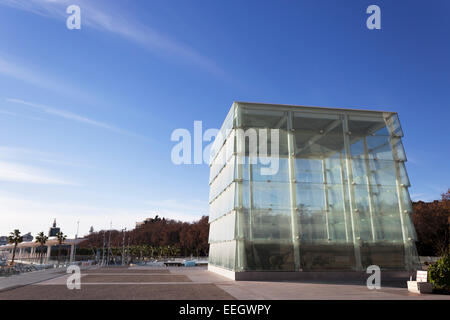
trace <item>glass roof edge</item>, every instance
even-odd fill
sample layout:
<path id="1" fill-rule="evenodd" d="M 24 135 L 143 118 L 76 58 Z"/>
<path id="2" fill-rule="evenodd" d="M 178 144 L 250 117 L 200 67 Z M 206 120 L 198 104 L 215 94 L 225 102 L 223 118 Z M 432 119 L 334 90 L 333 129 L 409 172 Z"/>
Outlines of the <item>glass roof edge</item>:
<path id="1" fill-rule="evenodd" d="M 328 111 L 336 113 L 337 112 L 362 113 L 382 114 L 385 113 L 394 114 L 398 114 L 397 112 L 393 111 L 374 110 L 364 109 L 358 109 L 346 108 L 334 107 L 312 106 L 297 105 L 268 103 L 258 102 L 238 101 L 234 101 L 233 104 L 235 103 L 244 107 L 253 107 L 258 108 L 256 107 L 272 108 L 270 109 L 277 108 L 281 108 L 285 109 L 289 111 L 297 111 L 306 110 L 326 112 Z"/>

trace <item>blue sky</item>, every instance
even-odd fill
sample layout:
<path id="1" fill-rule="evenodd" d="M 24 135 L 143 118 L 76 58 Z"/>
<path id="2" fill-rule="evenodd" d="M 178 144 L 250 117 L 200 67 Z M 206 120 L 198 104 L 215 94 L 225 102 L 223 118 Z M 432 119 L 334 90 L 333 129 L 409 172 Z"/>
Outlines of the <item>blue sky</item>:
<path id="1" fill-rule="evenodd" d="M 144 1 L 86 1 L 0 0 L 0 234 L 6 234 L 14 228 L 35 233 L 48 228 L 54 217 L 70 236 L 76 233 L 76 221 L 80 221 L 80 234 L 85 234 L 91 225 L 96 229 L 107 228 L 111 220 L 114 228 L 133 227 L 135 222 L 155 214 L 190 221 L 208 213 L 208 165 L 174 165 L 171 161 L 171 133 L 179 127 L 192 131 L 195 119 L 203 122 L 203 128 L 219 128 L 234 100 L 395 111 L 399 113 L 405 136 L 403 141 L 409 159 L 407 166 L 412 186 L 410 192 L 414 200 L 437 200 L 450 184 L 448 133 L 450 72 L 450 3 L 444 0 L 422 1 L 255 1 L 160 0 Z M 65 9 L 73 3 L 81 7 L 81 30 L 67 30 Z M 368 30 L 366 8 L 373 3 L 381 7 L 381 30 Z"/>

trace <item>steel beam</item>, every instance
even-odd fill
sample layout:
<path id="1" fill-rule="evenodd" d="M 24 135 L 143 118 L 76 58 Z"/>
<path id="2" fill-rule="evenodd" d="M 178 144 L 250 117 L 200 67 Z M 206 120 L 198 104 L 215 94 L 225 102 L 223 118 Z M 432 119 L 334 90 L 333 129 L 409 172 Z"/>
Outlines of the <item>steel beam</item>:
<path id="1" fill-rule="evenodd" d="M 368 151 L 367 140 L 365 136 L 363 139 L 364 153 L 364 157 L 366 176 L 367 191 L 368 193 L 369 207 L 370 223 L 371 227 L 372 241 L 376 242 L 375 224 L 374 221 L 375 211 L 373 197 L 373 192 L 371 182 L 371 172 L 369 160 L 369 155 Z"/>
<path id="2" fill-rule="evenodd" d="M 294 271 L 301 271 L 300 245 L 299 222 L 298 216 L 299 214 L 297 205 L 296 194 L 295 164 L 295 143 L 294 130 L 292 120 L 293 114 L 289 111 L 287 115 L 288 119 L 287 120 L 288 129 L 287 133 L 288 149 L 289 156 L 288 160 L 289 170 L 289 188 L 290 196 L 291 218 L 291 231 L 294 254 Z"/>
<path id="3" fill-rule="evenodd" d="M 345 159 L 347 174 L 349 201 L 350 215 L 352 234 L 352 240 L 354 245 L 354 249 L 356 266 L 356 270 L 362 270 L 362 266 L 360 248 L 359 224 L 356 215 L 358 210 L 356 204 L 354 191 L 353 178 L 352 163 L 350 145 L 350 133 L 348 125 L 348 116 L 344 114 L 343 119 L 343 130 L 345 154 Z"/>

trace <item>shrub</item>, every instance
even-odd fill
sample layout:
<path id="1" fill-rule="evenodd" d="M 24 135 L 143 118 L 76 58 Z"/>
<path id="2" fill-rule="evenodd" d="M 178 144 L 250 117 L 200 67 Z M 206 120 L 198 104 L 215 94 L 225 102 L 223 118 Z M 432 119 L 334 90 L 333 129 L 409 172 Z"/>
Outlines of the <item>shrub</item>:
<path id="1" fill-rule="evenodd" d="M 448 252 L 435 263 L 429 266 L 428 271 L 430 281 L 436 289 L 450 291 L 450 252 Z"/>

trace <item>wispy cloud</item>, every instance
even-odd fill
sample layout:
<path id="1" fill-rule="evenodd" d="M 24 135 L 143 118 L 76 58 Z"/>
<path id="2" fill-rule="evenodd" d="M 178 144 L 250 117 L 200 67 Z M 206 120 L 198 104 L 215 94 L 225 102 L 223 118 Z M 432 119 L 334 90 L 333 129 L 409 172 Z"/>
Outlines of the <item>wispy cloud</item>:
<path id="1" fill-rule="evenodd" d="M 116 127 L 102 122 L 98 121 L 82 116 L 76 114 L 62 109 L 55 108 L 48 106 L 25 101 L 18 99 L 11 98 L 7 98 L 6 101 L 31 107 L 45 113 L 62 118 L 100 128 L 109 130 L 118 133 L 131 136 L 140 136 L 136 134 Z"/>
<path id="2" fill-rule="evenodd" d="M 186 44 L 176 41 L 149 27 L 138 22 L 133 17 L 125 18 L 122 12 L 113 12 L 113 5 L 110 1 L 106 2 L 100 2 L 103 5 L 100 7 L 99 2 L 78 0 L 0 0 L 0 4 L 46 17 L 62 20 L 67 19 L 66 9 L 68 5 L 77 4 L 81 7 L 82 28 L 86 26 L 92 28 L 102 31 L 113 33 L 138 44 L 144 47 L 148 50 L 163 57 L 170 55 L 194 64 L 217 76 L 224 77 L 224 71 L 215 64 L 212 60 L 198 52 Z"/>
<path id="3" fill-rule="evenodd" d="M 33 162 L 49 163 L 53 165 L 74 167 L 81 168 L 86 168 L 91 169 L 95 167 L 83 161 L 76 160 L 76 161 L 71 160 L 67 160 L 67 157 L 62 157 L 61 155 L 52 153 L 25 148 L 14 147 L 6 146 L 0 146 L 0 159 L 3 160 L 19 162 L 29 161 L 31 158 Z"/>
<path id="4" fill-rule="evenodd" d="M 12 112 L 5 110 L 0 110 L 0 114 L 9 116 L 14 117 L 22 118 L 27 119 L 36 120 L 40 121 L 44 120 L 44 119 L 37 117 L 35 117 L 27 115 L 20 114 Z"/>
<path id="5" fill-rule="evenodd" d="M 62 81 L 53 79 L 49 76 L 31 66 L 25 66 L 22 62 L 18 62 L 11 58 L 4 56 L 0 56 L 0 75 L 4 75 L 15 79 L 23 81 L 37 87 L 61 93 L 92 100 L 92 98 L 88 96 L 83 92 L 76 89 L 74 87 L 65 85 Z"/>
<path id="6" fill-rule="evenodd" d="M 34 167 L 15 163 L 0 161 L 0 181 L 4 181 L 24 183 L 42 184 L 61 185 L 77 185 L 77 184 L 54 176 L 42 170 Z"/>

